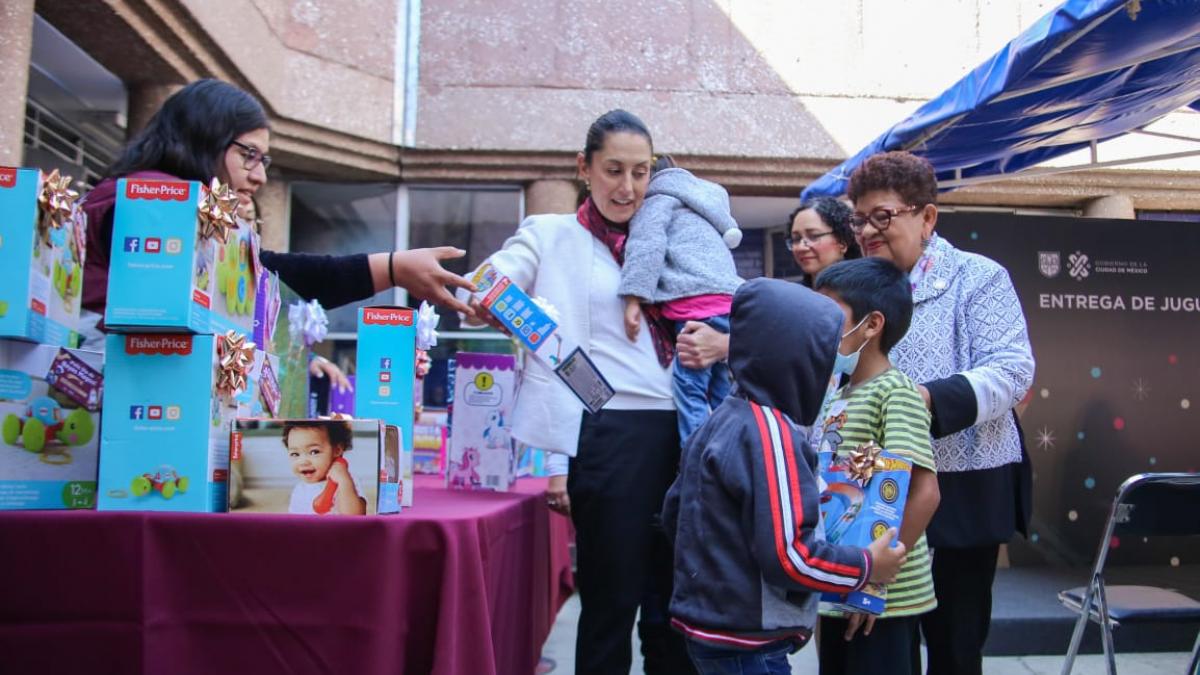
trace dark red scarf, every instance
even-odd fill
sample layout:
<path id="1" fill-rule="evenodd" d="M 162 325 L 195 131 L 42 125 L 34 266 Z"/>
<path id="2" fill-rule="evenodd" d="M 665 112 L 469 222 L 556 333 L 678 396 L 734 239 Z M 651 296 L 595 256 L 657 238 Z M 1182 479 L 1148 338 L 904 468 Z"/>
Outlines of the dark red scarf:
<path id="1" fill-rule="evenodd" d="M 579 223 L 608 248 L 619 265 L 623 267 L 625 246 L 628 234 L 628 224 L 620 225 L 609 222 L 602 215 L 589 196 L 577 211 L 577 219 Z M 675 351 L 675 334 L 673 322 L 665 318 L 657 305 L 643 303 L 641 307 L 646 318 L 657 357 L 663 369 L 668 367 L 674 359 Z"/>

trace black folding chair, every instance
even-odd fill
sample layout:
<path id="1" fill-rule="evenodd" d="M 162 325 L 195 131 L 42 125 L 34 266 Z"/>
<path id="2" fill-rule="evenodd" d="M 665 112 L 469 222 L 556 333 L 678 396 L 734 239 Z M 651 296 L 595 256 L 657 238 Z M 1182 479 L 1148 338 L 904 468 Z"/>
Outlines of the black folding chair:
<path id="1" fill-rule="evenodd" d="M 1146 473 L 1132 476 L 1120 486 L 1108 519 L 1088 586 L 1062 591 L 1057 595 L 1061 604 L 1079 614 L 1062 671 L 1062 675 L 1070 675 L 1088 621 L 1099 623 L 1108 674 L 1116 675 L 1112 629 L 1123 623 L 1145 622 L 1178 623 L 1200 622 L 1200 603 L 1174 590 L 1148 586 L 1122 585 L 1105 586 L 1103 574 L 1110 542 L 1113 536 L 1183 536 L 1200 534 L 1200 473 Z M 1186 673 L 1200 675 L 1200 634 L 1198 634 Z"/>

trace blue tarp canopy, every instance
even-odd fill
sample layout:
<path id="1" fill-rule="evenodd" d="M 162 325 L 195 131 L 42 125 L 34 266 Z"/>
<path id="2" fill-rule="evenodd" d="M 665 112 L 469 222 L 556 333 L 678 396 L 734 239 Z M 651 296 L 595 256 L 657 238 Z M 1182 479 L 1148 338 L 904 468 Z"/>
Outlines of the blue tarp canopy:
<path id="1" fill-rule="evenodd" d="M 1015 174 L 1054 157 L 1090 147 L 1095 162 L 1095 144 L 1145 127 L 1172 111 L 1190 106 L 1200 111 L 1200 0 L 1067 0 L 947 90 L 803 190 L 802 198 L 844 195 L 850 173 L 868 156 L 883 151 L 906 150 L 926 157 L 937 170 L 940 187 L 951 188 Z M 1144 159 L 1161 159 L 1198 153 L 1194 151 Z"/>

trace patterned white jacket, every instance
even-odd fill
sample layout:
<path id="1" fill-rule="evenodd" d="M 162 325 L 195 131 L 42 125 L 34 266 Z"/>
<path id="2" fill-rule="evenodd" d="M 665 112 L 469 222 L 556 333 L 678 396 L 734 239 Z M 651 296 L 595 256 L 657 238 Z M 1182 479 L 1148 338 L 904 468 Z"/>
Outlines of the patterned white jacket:
<path id="1" fill-rule="evenodd" d="M 993 468 L 1021 461 L 1021 443 L 1011 410 L 1021 401 L 1032 384 L 1035 367 L 1024 314 L 1007 271 L 992 259 L 959 250 L 935 234 L 926 251 L 933 263 L 913 290 L 914 311 L 909 331 L 890 352 L 891 360 L 901 371 L 930 389 L 934 409 L 933 446 L 938 472 L 959 472 Z"/>

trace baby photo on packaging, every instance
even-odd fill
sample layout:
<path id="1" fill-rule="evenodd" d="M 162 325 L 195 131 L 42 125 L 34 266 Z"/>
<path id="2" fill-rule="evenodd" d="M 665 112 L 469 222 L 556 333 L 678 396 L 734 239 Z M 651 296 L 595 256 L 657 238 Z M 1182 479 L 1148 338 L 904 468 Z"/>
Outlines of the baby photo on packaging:
<path id="1" fill-rule="evenodd" d="M 239 419 L 236 423 L 231 445 L 231 470 L 230 511 L 319 515 L 364 515 L 377 513 L 381 441 L 381 428 L 378 420 L 302 420 Z"/>

